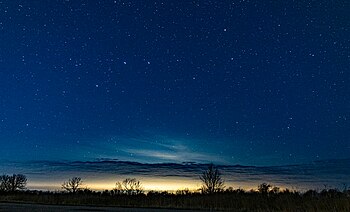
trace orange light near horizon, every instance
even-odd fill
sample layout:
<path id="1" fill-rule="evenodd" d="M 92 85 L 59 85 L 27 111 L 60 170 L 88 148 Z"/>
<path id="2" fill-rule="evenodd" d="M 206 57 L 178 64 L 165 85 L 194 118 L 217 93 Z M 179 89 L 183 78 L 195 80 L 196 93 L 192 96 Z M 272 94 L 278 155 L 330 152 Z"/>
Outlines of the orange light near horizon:
<path id="1" fill-rule="evenodd" d="M 144 190 L 148 191 L 152 190 L 159 191 L 173 191 L 185 189 L 193 190 L 197 190 L 200 186 L 200 182 L 186 179 L 161 179 L 145 178 L 143 179 L 138 179 L 141 183 Z M 88 188 L 94 190 L 111 190 L 115 188 L 116 181 L 114 180 L 90 179 L 92 180 L 85 180 L 81 188 Z M 62 190 L 61 188 L 62 182 L 35 182 L 31 181 L 33 182 L 28 183 L 28 188 L 38 190 L 49 190 L 51 191 Z"/>
<path id="2" fill-rule="evenodd" d="M 175 178 L 157 179 L 159 178 L 139 178 L 140 181 L 145 191 L 152 191 L 150 190 L 159 191 L 166 191 L 173 192 L 179 190 L 188 189 L 192 191 L 197 191 L 202 185 L 200 181 L 196 181 L 191 179 Z M 108 179 L 88 179 L 84 181 L 84 185 L 83 183 L 82 188 L 86 188 L 98 191 L 111 190 L 115 188 L 116 180 Z M 60 191 L 62 190 L 61 186 L 62 182 L 55 181 L 49 182 L 35 182 L 31 181 L 27 187 L 33 190 L 39 190 Z M 234 189 L 240 188 L 246 190 L 256 190 L 259 184 L 258 182 L 242 182 L 228 183 L 225 184 L 226 188 L 232 187 Z M 276 186 L 282 189 L 288 188 L 290 186 L 278 185 L 273 184 L 273 186 Z"/>
<path id="3" fill-rule="evenodd" d="M 199 187 L 200 189 L 200 182 L 195 181 L 191 180 L 177 179 L 145 179 L 143 184 L 145 190 L 165 191 L 173 191 L 186 189 L 193 190 L 193 191 L 198 190 Z"/>

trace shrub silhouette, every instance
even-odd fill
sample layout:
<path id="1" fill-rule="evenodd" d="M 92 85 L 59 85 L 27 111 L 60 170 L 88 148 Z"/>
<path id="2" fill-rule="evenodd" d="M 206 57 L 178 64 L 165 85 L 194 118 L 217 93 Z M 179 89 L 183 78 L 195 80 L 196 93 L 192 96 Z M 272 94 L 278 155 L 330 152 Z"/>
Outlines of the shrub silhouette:
<path id="1" fill-rule="evenodd" d="M 183 189 L 181 189 L 176 191 L 175 194 L 178 195 L 190 195 L 192 192 L 187 188 Z"/>
<path id="2" fill-rule="evenodd" d="M 81 178 L 79 177 L 74 177 L 70 179 L 62 184 L 62 188 L 69 192 L 70 193 L 75 193 L 81 190 L 81 187 L 83 183 Z"/>
<path id="3" fill-rule="evenodd" d="M 268 194 L 268 193 L 271 189 L 272 186 L 271 185 L 266 183 L 263 183 L 259 185 L 258 188 L 259 193 L 264 194 Z"/>
<path id="4" fill-rule="evenodd" d="M 203 172 L 201 176 L 200 175 L 200 179 L 203 183 L 203 184 L 200 190 L 201 190 L 202 193 L 210 194 L 218 192 L 223 191 L 224 187 L 224 180 L 221 178 L 221 174 L 217 168 L 215 168 L 213 164 L 210 164 L 207 170 Z"/>

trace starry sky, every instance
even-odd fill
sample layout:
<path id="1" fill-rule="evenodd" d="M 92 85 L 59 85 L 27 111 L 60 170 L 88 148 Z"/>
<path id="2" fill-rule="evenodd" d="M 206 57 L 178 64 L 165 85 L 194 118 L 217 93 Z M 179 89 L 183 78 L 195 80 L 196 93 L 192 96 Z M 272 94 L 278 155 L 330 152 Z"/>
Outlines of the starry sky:
<path id="1" fill-rule="evenodd" d="M 1 0 L 0 8 L 0 159 L 16 161 L 45 160 L 92 160 L 104 158 L 151 163 L 174 162 L 212 162 L 221 164 L 276 165 L 302 163 L 318 160 L 347 158 L 350 152 L 350 4 L 347 0 L 291 1 L 228 0 L 224 1 L 171 1 L 117 1 L 49 0 L 28 1 L 20 0 Z"/>

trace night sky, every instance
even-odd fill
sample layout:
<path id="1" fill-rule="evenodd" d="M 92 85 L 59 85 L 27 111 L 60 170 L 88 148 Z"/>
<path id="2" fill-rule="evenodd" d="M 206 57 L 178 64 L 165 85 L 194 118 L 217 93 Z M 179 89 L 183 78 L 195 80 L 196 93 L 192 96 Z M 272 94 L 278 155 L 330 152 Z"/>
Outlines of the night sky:
<path id="1" fill-rule="evenodd" d="M 268 165 L 296 164 L 318 160 L 347 158 L 350 154 L 350 6 L 347 0 L 293 1 L 124 1 L 37 0 L 33 1 L 2 0 L 0 7 L 0 159 L 15 161 L 46 160 L 75 160 L 86 161 L 104 158 L 147 163 L 180 162 L 212 162 L 220 164 Z"/>

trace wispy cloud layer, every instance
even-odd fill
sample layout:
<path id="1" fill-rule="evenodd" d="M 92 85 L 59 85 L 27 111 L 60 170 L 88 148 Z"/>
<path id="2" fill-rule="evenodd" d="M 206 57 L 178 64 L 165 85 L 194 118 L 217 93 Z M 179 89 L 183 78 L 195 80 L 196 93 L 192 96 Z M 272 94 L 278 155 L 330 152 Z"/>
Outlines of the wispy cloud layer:
<path id="1" fill-rule="evenodd" d="M 88 182 L 94 183 L 99 182 L 113 186 L 116 181 L 128 177 L 135 177 L 155 184 L 159 183 L 166 184 L 176 180 L 185 182 L 178 187 L 193 187 L 194 184 L 199 185 L 199 180 L 198 176 L 206 169 L 207 164 L 195 163 L 161 163 L 155 164 L 102 159 L 95 161 L 60 161 L 62 162 L 52 161 L 12 162 L 0 163 L 0 172 L 9 174 L 14 173 L 22 173 L 28 176 L 29 180 L 29 187 L 34 188 L 39 188 L 50 189 L 48 185 L 59 188 L 59 183 L 73 176 L 81 176 Z M 344 184 L 350 185 L 350 158 L 343 160 L 337 160 L 319 161 L 307 164 L 286 166 L 267 166 L 263 167 L 255 166 L 238 166 L 224 165 L 218 166 L 222 173 L 228 186 L 250 188 L 255 187 L 262 182 L 266 182 L 280 186 L 300 189 L 317 188 L 323 188 L 324 185 L 340 188 Z M 154 154 L 151 151 L 147 154 Z"/>
<path id="2" fill-rule="evenodd" d="M 219 155 L 217 151 L 203 150 L 198 144 L 202 142 L 191 139 L 175 139 L 163 136 L 144 136 L 140 137 L 113 137 L 105 141 L 101 141 L 99 144 L 100 152 L 104 152 L 104 154 L 95 156 L 102 156 L 110 158 L 118 158 L 124 160 L 135 160 L 148 163 L 170 162 L 179 163 L 186 161 L 195 161 L 201 163 L 206 163 L 210 162 L 224 164 L 230 163 L 224 157 Z M 91 149 L 95 147 L 87 147 Z"/>

